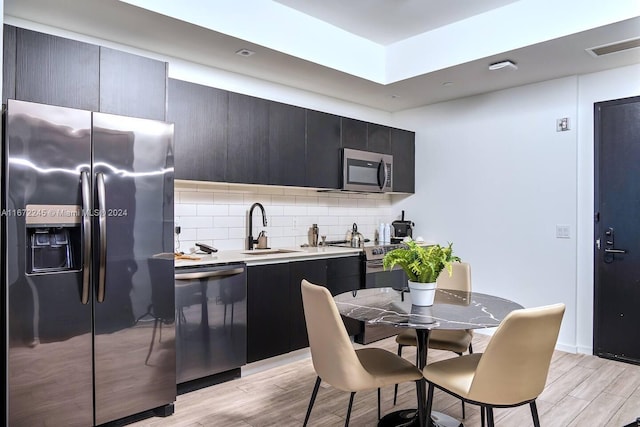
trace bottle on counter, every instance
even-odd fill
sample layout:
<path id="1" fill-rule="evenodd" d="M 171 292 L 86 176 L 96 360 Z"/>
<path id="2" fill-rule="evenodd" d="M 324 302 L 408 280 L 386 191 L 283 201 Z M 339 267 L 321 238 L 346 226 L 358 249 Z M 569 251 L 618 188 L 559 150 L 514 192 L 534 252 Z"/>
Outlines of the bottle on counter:
<path id="1" fill-rule="evenodd" d="M 384 244 L 390 244 L 391 238 L 391 227 L 389 223 L 386 223 L 384 227 Z"/>
<path id="2" fill-rule="evenodd" d="M 308 234 L 308 240 L 309 246 L 314 247 L 318 247 L 319 229 L 317 224 L 313 224 L 310 228 Z"/>
<path id="3" fill-rule="evenodd" d="M 378 233 L 378 239 L 377 243 L 380 244 L 384 244 L 385 225 L 385 224 L 381 222 L 379 226 Z"/>

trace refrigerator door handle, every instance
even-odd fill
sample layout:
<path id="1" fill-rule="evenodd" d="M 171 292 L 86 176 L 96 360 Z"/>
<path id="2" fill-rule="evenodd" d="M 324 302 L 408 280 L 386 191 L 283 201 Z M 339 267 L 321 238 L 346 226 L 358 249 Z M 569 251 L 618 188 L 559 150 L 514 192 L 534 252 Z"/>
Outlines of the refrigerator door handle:
<path id="1" fill-rule="evenodd" d="M 103 173 L 97 173 L 96 177 L 98 201 L 99 225 L 99 241 L 100 247 L 99 262 L 98 281 L 97 302 L 104 302 L 105 292 L 106 260 L 106 253 L 107 249 L 106 238 L 106 201 L 104 175 Z"/>
<path id="2" fill-rule="evenodd" d="M 82 171 L 81 175 L 82 213 L 83 252 L 83 264 L 82 291 L 81 300 L 82 304 L 88 304 L 89 300 L 90 272 L 91 264 L 91 227 L 90 204 L 90 196 L 91 192 L 89 179 L 89 175 L 87 171 Z"/>

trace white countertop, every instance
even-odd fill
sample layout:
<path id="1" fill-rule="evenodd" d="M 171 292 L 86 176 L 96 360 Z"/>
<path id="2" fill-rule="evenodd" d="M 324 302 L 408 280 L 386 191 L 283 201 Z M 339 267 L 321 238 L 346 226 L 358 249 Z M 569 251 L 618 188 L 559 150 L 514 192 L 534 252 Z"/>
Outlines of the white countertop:
<path id="1" fill-rule="evenodd" d="M 254 265 L 274 264 L 294 261 L 348 256 L 359 254 L 362 250 L 358 248 L 351 248 L 327 246 L 325 247 L 302 247 L 276 248 L 291 252 L 275 253 L 262 252 L 258 249 L 252 251 L 240 250 L 221 250 L 215 253 L 209 255 L 199 254 L 192 255 L 201 259 L 195 260 L 175 259 L 175 268 L 186 267 L 192 267 L 221 264 L 244 262 L 249 266 Z"/>

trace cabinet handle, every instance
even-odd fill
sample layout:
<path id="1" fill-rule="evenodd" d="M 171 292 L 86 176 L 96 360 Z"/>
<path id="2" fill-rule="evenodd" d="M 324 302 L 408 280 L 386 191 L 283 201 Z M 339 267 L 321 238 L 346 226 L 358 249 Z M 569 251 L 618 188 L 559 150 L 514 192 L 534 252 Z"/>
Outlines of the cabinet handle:
<path id="1" fill-rule="evenodd" d="M 175 274 L 175 280 L 190 280 L 208 278 L 221 277 L 225 277 L 240 274 L 244 272 L 244 268 L 233 268 L 235 269 L 212 271 L 205 272 L 183 273 L 179 273 Z"/>

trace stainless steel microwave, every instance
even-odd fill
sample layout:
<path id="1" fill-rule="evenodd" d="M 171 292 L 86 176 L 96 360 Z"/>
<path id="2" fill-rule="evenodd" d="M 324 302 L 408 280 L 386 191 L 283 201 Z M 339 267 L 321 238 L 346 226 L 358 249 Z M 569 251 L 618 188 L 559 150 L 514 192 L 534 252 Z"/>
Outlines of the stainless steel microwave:
<path id="1" fill-rule="evenodd" d="M 393 155 L 343 148 L 343 170 L 342 189 L 345 190 L 369 192 L 389 192 L 393 191 L 392 179 Z"/>

